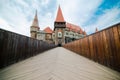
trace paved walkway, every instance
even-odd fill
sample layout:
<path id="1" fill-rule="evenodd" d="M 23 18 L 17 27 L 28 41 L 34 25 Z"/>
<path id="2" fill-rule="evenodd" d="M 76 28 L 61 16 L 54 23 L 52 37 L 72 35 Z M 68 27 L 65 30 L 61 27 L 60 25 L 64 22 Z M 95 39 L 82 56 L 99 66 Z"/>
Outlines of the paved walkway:
<path id="1" fill-rule="evenodd" d="M 120 73 L 117 72 L 105 67 L 90 60 L 72 52 L 68 50 L 61 47 L 60 47 L 50 50 L 43 53 L 20 62 L 10 66 L 4 69 L 0 70 L 0 80 L 120 80 Z"/>

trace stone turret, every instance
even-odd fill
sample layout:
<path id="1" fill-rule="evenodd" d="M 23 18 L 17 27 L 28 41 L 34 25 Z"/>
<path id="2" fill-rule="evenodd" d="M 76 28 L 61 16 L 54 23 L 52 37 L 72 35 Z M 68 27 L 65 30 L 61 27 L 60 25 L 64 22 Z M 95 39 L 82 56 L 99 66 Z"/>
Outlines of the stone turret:
<path id="1" fill-rule="evenodd" d="M 35 15 L 35 16 L 32 24 L 30 28 L 31 37 L 33 38 L 37 38 L 37 33 L 39 30 L 40 29 L 39 26 L 37 14 L 37 9 Z"/>

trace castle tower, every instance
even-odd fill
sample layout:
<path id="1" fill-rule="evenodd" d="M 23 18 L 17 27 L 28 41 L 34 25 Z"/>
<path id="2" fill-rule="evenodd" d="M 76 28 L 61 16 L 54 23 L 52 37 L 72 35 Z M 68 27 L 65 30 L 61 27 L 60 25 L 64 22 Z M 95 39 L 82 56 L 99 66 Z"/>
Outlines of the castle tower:
<path id="1" fill-rule="evenodd" d="M 57 14 L 56 19 L 54 23 L 55 39 L 55 45 L 61 45 L 65 44 L 65 39 L 64 32 L 65 34 L 66 23 L 63 16 L 60 6 L 59 6 Z"/>
<path id="2" fill-rule="evenodd" d="M 39 30 L 40 29 L 39 26 L 37 14 L 37 9 L 35 15 L 31 28 L 30 26 L 30 30 L 31 36 L 33 38 L 37 38 L 37 33 Z"/>

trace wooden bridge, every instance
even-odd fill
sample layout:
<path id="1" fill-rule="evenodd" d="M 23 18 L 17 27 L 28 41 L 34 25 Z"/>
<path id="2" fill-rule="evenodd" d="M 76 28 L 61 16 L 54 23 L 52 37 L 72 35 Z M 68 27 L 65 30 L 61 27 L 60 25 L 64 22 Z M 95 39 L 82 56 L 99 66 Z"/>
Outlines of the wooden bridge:
<path id="1" fill-rule="evenodd" d="M 119 80 L 120 78 L 120 73 L 117 72 L 111 69 L 94 62 L 88 59 L 66 49 L 61 47 L 57 47 L 57 48 L 52 49 L 48 51 L 42 53 L 38 55 L 25 60 L 0 70 L 0 80 Z"/>
<path id="2" fill-rule="evenodd" d="M 34 39 L 21 35 L 11 32 L 0 29 L 0 76 L 0 80 L 120 80 L 120 24 L 116 24 L 108 28 L 93 34 L 87 36 L 79 40 L 63 45 L 63 47 L 58 47 L 53 44 L 49 44 L 45 42 Z"/>

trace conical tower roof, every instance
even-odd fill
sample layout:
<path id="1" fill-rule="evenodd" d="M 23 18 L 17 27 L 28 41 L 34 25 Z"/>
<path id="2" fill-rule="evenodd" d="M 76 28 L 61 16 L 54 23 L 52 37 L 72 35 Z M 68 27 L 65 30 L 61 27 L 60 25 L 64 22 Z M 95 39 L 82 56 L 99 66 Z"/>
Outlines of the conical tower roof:
<path id="1" fill-rule="evenodd" d="M 59 6 L 56 18 L 55 22 L 65 22 L 62 12 L 61 8 L 59 7 L 61 6 Z"/>
<path id="2" fill-rule="evenodd" d="M 38 27 L 39 29 L 39 24 L 37 14 L 37 9 L 36 12 L 32 25 L 34 27 Z"/>

